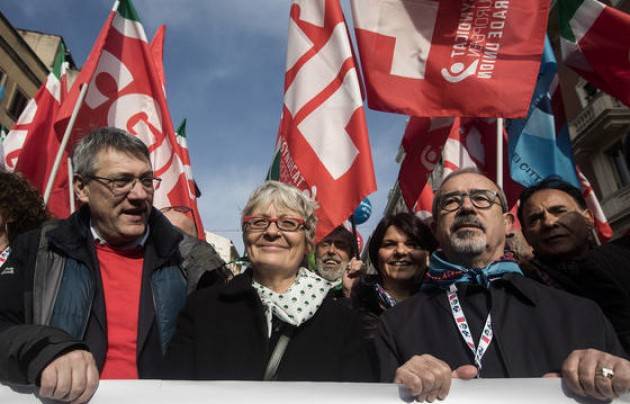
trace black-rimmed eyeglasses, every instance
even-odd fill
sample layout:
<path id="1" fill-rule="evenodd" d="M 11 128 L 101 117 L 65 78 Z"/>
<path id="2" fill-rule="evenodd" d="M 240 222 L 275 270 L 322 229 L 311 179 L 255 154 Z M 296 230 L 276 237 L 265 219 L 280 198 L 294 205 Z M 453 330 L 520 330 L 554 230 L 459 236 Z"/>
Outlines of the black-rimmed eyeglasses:
<path id="1" fill-rule="evenodd" d="M 150 192 L 154 191 L 161 181 L 161 179 L 156 177 L 150 176 L 134 177 L 136 176 L 122 176 L 113 178 L 90 175 L 85 178 L 91 179 L 101 183 L 109 188 L 115 196 L 121 196 L 130 192 L 138 180 L 145 191 Z"/>
<path id="2" fill-rule="evenodd" d="M 446 194 L 440 197 L 439 203 L 438 205 L 440 210 L 446 212 L 452 212 L 460 209 L 464 202 L 465 197 L 469 198 L 473 206 L 479 209 L 489 209 L 494 204 L 501 206 L 502 210 L 506 210 L 501 200 L 498 192 L 490 190 L 479 189 L 475 189 L 468 192 L 454 192 Z"/>

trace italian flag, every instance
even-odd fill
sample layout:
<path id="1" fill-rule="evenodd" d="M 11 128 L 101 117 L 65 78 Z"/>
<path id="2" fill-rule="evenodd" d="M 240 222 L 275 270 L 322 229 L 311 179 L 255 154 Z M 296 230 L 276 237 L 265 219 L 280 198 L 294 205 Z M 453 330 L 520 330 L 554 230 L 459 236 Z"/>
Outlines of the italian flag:
<path id="1" fill-rule="evenodd" d="M 572 68 L 585 79 L 607 93 L 617 98 L 630 107 L 630 15 L 595 0 L 561 0 L 558 3 L 559 11 L 562 56 L 565 63 Z"/>
<path id="2" fill-rule="evenodd" d="M 55 119 L 66 94 L 66 74 L 65 49 L 62 42 L 58 47 L 52 70 L 46 80 L 36 94 L 29 102 L 13 127 L 8 134 L 4 143 L 4 164 L 7 170 L 21 172 L 24 177 L 43 194 L 52 169 L 55 156 L 60 146 L 60 138 L 54 128 Z M 66 218 L 70 213 L 70 182 L 68 178 L 67 158 L 69 153 L 64 153 L 59 174 L 55 180 L 47 206 L 50 213 L 59 218 Z"/>

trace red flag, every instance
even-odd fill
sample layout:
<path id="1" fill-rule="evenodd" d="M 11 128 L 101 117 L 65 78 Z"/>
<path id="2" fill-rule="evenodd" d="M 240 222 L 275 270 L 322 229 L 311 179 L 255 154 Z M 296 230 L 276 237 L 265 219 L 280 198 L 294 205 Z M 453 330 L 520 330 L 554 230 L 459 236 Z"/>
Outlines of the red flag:
<path id="1" fill-rule="evenodd" d="M 348 218 L 364 197 L 376 189 L 369 142 L 358 75 L 342 10 L 337 0 L 294 0 L 291 5 L 283 112 L 278 135 L 276 154 L 270 173 L 270 177 L 309 191 L 319 203 L 316 238 L 321 239 Z"/>
<path id="2" fill-rule="evenodd" d="M 372 109 L 423 116 L 525 117 L 527 113 L 540 63 L 549 10 L 549 0 L 490 1 L 458 0 L 448 1 L 418 0 L 414 1 L 396 0 L 351 0 L 357 39 L 368 95 L 368 104 Z"/>
<path id="3" fill-rule="evenodd" d="M 157 73 L 165 90 L 166 84 L 166 80 L 163 63 L 164 55 L 164 47 L 166 26 L 163 24 L 158 27 L 158 28 L 150 44 L 150 47 L 154 62 Z"/>
<path id="4" fill-rule="evenodd" d="M 155 175 L 163 180 L 154 195 L 154 205 L 158 208 L 169 206 L 186 206 L 197 211 L 195 196 L 191 191 L 178 150 L 176 137 L 164 94 L 162 82 L 137 13 L 130 0 L 120 0 L 117 10 L 111 12 L 85 64 L 60 112 L 57 124 L 58 129 L 65 127 L 76 103 L 80 85 L 88 85 L 86 96 L 79 108 L 77 119 L 72 131 L 73 143 L 94 129 L 105 126 L 118 127 L 142 139 L 148 146 Z M 196 223 L 200 236 L 204 233 L 200 223 Z"/>
<path id="5" fill-rule="evenodd" d="M 453 118 L 422 118 L 410 117 L 401 144 L 404 154 L 398 177 L 398 184 L 405 203 L 410 211 L 414 211 L 414 206 L 427 182 L 429 176 L 440 159 L 442 154 L 442 149 L 448 137 L 453 124 Z"/>
<path id="6" fill-rule="evenodd" d="M 43 194 L 53 165 L 55 156 L 60 146 L 60 139 L 54 129 L 54 121 L 67 90 L 67 84 L 65 56 L 65 48 L 62 43 L 57 52 L 52 71 L 48 76 L 45 82 L 28 104 L 7 136 L 4 144 L 5 154 L 5 165 L 8 170 L 20 172 Z M 66 218 L 70 213 L 70 187 L 71 181 L 68 180 L 67 152 L 64 152 L 58 176 L 56 177 L 47 206 L 48 211 L 57 218 Z"/>
<path id="7" fill-rule="evenodd" d="M 496 181 L 497 152 L 496 137 L 496 119 L 480 119 L 468 118 L 459 120 L 460 130 L 452 130 L 447 141 L 443 151 L 444 169 L 444 176 L 457 169 L 475 167 L 491 179 Z M 509 166 L 507 142 L 507 137 L 504 131 L 503 140 L 503 186 L 510 209 L 517 202 L 523 187 L 512 180 L 509 175 Z"/>
<path id="8" fill-rule="evenodd" d="M 432 220 L 432 209 L 434 194 L 431 183 L 427 181 L 420 193 L 418 198 L 413 207 L 412 211 L 421 219 L 426 223 L 430 223 Z"/>
<path id="9" fill-rule="evenodd" d="M 205 239 L 205 234 L 201 220 L 201 216 L 196 203 L 196 199 L 198 196 L 196 185 L 192 176 L 192 172 L 188 147 L 187 148 L 186 122 L 185 118 L 175 132 L 177 142 L 173 145 L 176 153 L 179 157 L 183 166 L 187 181 L 187 186 L 191 197 L 194 201 L 194 206 L 191 212 L 191 215 L 195 223 L 198 233 L 199 239 Z M 165 71 L 163 63 L 166 26 L 161 24 L 151 41 L 150 47 L 156 71 L 158 74 L 166 99 L 166 80 Z"/>
<path id="10" fill-rule="evenodd" d="M 558 0 L 559 9 L 561 45 L 564 62 L 591 83 L 630 106 L 630 39 L 630 15 L 600 2 L 596 0 Z"/>
<path id="11" fill-rule="evenodd" d="M 595 223 L 595 229 L 601 242 L 606 242 L 611 239 L 613 235 L 613 231 L 608 222 L 592 187 L 590 183 L 586 177 L 576 165 L 576 170 L 580 184 L 583 196 L 585 199 L 588 209 L 592 212 Z"/>

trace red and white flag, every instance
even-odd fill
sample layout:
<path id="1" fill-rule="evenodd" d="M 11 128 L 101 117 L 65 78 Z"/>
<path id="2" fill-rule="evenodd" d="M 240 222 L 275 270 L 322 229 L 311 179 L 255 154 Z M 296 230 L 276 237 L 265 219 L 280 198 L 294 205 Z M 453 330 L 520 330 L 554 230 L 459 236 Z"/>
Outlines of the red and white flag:
<path id="1" fill-rule="evenodd" d="M 434 196 L 432 185 L 430 182 L 426 182 L 420 193 L 420 194 L 415 203 L 412 210 L 417 216 L 427 224 L 431 222 L 433 218 L 432 215 L 432 208 Z"/>
<path id="2" fill-rule="evenodd" d="M 595 193 L 589 181 L 576 165 L 576 170 L 580 184 L 583 196 L 584 197 L 588 208 L 593 215 L 595 223 L 595 228 L 601 243 L 606 242 L 611 239 L 613 235 L 613 231 L 607 220 Z"/>
<path id="3" fill-rule="evenodd" d="M 440 161 L 442 154 L 442 149 L 448 137 L 454 122 L 454 118 L 424 118 L 410 117 L 401 144 L 404 155 L 398 177 L 398 184 L 404 201 L 409 211 L 414 211 L 414 207 L 427 183 L 428 179 L 436 164 Z"/>
<path id="4" fill-rule="evenodd" d="M 187 181 L 188 190 L 191 196 L 194 196 L 196 206 L 196 198 L 201 195 L 197 191 L 197 187 L 192 175 L 192 171 L 187 143 L 186 126 L 186 119 L 184 119 L 175 131 L 176 139 L 177 143 L 173 145 L 176 153 L 179 157 L 183 166 Z M 166 99 L 166 80 L 165 71 L 163 63 L 164 57 L 164 48 L 166 29 L 166 25 L 160 25 L 151 42 L 150 47 L 155 67 L 161 82 L 165 97 Z M 203 229 L 200 213 L 197 206 L 188 214 L 194 220 L 197 229 Z M 203 239 L 206 235 L 198 230 L 198 236 Z"/>
<path id="5" fill-rule="evenodd" d="M 319 203 L 316 239 L 320 240 L 348 218 L 364 197 L 376 190 L 376 186 L 358 73 L 342 10 L 338 0 L 294 0 L 291 5 L 285 78 L 283 110 L 276 147 L 276 152 L 269 177 L 291 184 L 310 193 Z"/>
<path id="6" fill-rule="evenodd" d="M 560 20 L 560 31 L 562 55 L 564 62 L 592 84 L 630 106 L 630 15 L 600 2 L 596 0 L 559 0 L 558 5 L 558 13 Z"/>
<path id="7" fill-rule="evenodd" d="M 56 124 L 58 132 L 62 133 L 75 106 L 82 85 L 88 85 L 86 96 L 79 108 L 77 119 L 72 131 L 72 143 L 97 128 L 107 126 L 121 128 L 143 140 L 148 147 L 155 175 L 163 180 L 154 194 L 154 205 L 158 208 L 170 206 L 186 206 L 197 211 L 195 193 L 191 191 L 181 157 L 177 152 L 177 140 L 166 101 L 161 78 L 139 17 L 130 0 L 120 0 L 117 9 L 111 12 L 82 70 L 61 109 Z M 203 229 L 199 219 L 196 224 L 199 236 L 203 238 Z M 199 218 L 198 212 L 194 217 Z"/>
<path id="8" fill-rule="evenodd" d="M 463 118 L 456 120 L 457 130 L 451 130 L 449 137 L 443 149 L 444 177 L 457 169 L 474 167 L 496 182 L 497 163 L 496 124 L 496 119 L 485 119 Z M 513 207 L 517 202 L 523 187 L 513 181 L 510 177 L 506 134 L 504 132 L 503 141 L 503 189 L 506 195 L 509 207 Z"/>
<path id="9" fill-rule="evenodd" d="M 351 0 L 357 39 L 368 96 L 368 105 L 374 109 L 416 116 L 457 116 L 517 118 L 526 117 L 540 64 L 547 24 L 550 0 L 489 1 L 463 0 L 442 1 L 428 0 Z"/>
<path id="10" fill-rule="evenodd" d="M 53 68 L 46 81 L 27 105 L 8 135 L 3 144 L 4 151 L 3 162 L 7 170 L 21 172 L 28 181 L 43 194 L 54 163 L 55 156 L 60 146 L 60 138 L 57 134 L 54 127 L 55 118 L 67 93 L 67 81 L 65 55 L 65 47 L 61 43 L 53 64 Z M 47 205 L 48 210 L 54 217 L 65 218 L 70 214 L 70 187 L 71 181 L 68 180 L 67 151 L 64 156 Z"/>
<path id="11" fill-rule="evenodd" d="M 150 44 L 150 48 L 153 58 L 156 70 L 165 91 L 166 84 L 166 80 L 163 62 L 164 58 L 164 46 L 166 30 L 166 26 L 163 24 L 158 27 L 158 28 Z"/>

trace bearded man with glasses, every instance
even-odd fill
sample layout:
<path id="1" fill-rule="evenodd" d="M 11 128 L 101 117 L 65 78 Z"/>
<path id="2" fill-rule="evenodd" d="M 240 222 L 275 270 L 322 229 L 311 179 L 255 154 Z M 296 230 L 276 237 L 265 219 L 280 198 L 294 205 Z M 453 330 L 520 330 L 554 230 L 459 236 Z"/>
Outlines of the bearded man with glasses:
<path id="1" fill-rule="evenodd" d="M 11 383 L 40 385 L 39 395 L 63 401 L 86 402 L 96 390 L 99 379 L 158 378 L 162 357 L 175 329 L 176 316 L 205 270 L 221 267 L 222 261 L 209 245 L 176 230 L 160 212 L 152 206 L 154 192 L 160 181 L 153 173 L 147 147 L 140 139 L 116 128 L 102 128 L 90 133 L 76 145 L 73 156 L 75 194 L 82 204 L 81 208 L 67 219 L 45 224 L 41 228 L 16 239 L 14 251 L 7 264 L 14 268 L 13 273 L 0 278 L 0 380 Z"/>
<path id="2" fill-rule="evenodd" d="M 375 343 L 379 357 L 382 381 L 404 384 L 418 401 L 432 401 L 446 398 L 453 377 L 468 379 L 476 377 L 526 377 L 561 376 L 572 393 L 603 400 L 618 396 L 630 389 L 630 365 L 611 325 L 594 302 L 545 286 L 523 276 L 518 264 L 505 249 L 505 238 L 513 222 L 504 194 L 494 182 L 475 170 L 465 169 L 454 172 L 445 178 L 435 194 L 433 209 L 434 231 L 441 249 L 433 253 L 420 292 L 383 314 Z"/>

